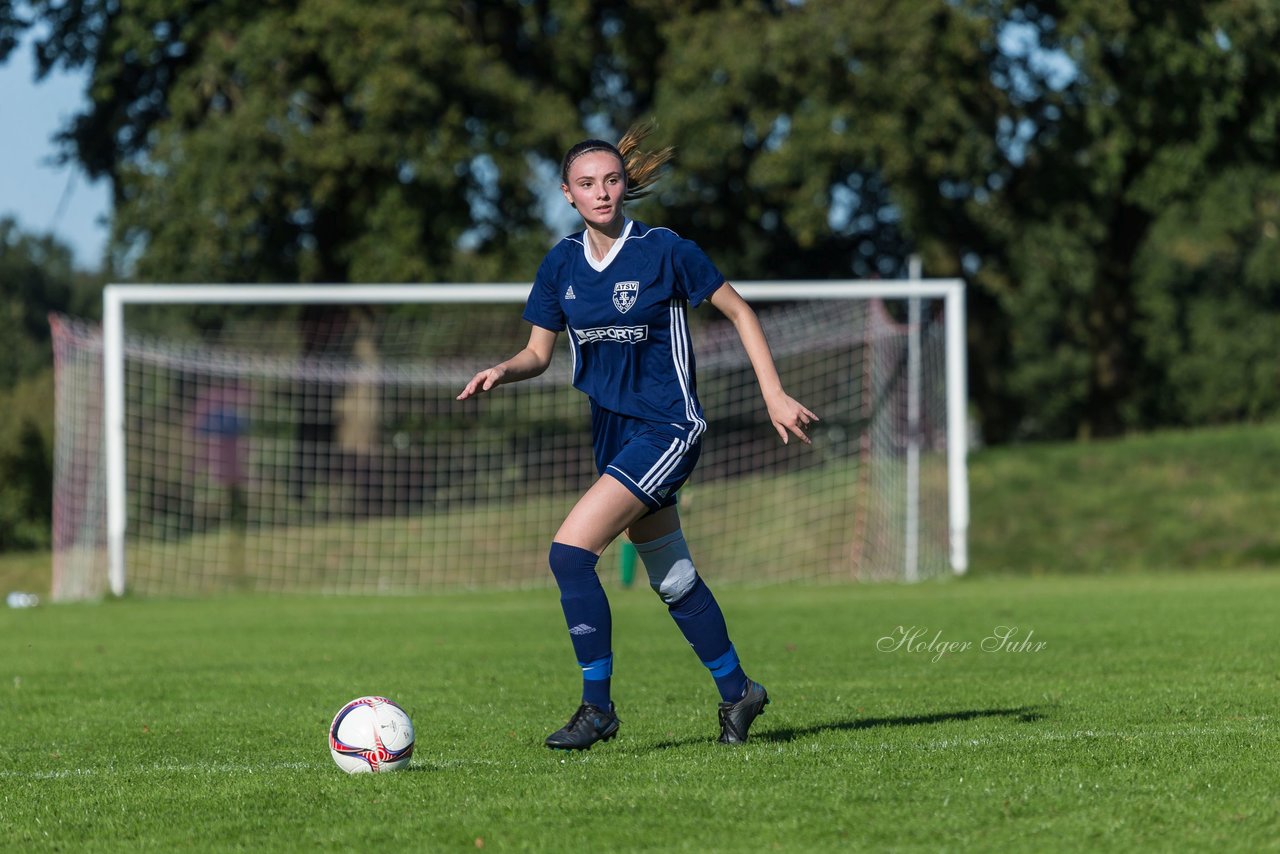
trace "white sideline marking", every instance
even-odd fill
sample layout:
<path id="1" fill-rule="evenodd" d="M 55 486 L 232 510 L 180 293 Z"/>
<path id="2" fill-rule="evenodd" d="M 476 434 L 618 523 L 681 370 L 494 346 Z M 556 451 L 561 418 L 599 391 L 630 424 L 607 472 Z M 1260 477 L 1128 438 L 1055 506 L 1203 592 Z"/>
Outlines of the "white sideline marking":
<path id="1" fill-rule="evenodd" d="M 323 763 L 283 762 L 267 765 L 251 765 L 231 763 L 208 763 L 166 764 L 128 766 L 112 765 L 96 767 L 53 769 L 45 771 L 30 771 L 0 770 L 0 778 L 55 779 L 141 772 L 168 773 L 229 773 L 250 774 L 269 771 L 308 769 L 323 767 Z"/>
<path id="2" fill-rule="evenodd" d="M 1071 732 L 1027 734 L 1023 736 L 991 735 L 974 738 L 945 739 L 909 744 L 882 742 L 855 747 L 855 749 L 901 752 L 906 751 L 941 751 L 959 748 L 980 748 L 999 745 L 1097 740 L 1144 740 L 1212 736 L 1257 734 L 1273 720 L 1270 716 L 1263 716 L 1226 727 L 1192 726 L 1159 730 L 1076 730 Z M 255 765 L 239 763 L 174 763 L 129 766 L 111 765 L 99 767 L 55 769 L 44 771 L 27 771 L 0 769 L 0 779 L 54 780 L 59 779 L 102 776 L 125 773 L 250 774 L 284 770 L 311 770 L 332 768 L 329 762 L 281 762 Z M 516 761 L 504 762 L 489 759 L 431 758 L 414 764 L 428 771 L 479 766 L 518 766 Z M 811 743 L 804 748 L 808 752 L 831 750 L 831 745 Z M 780 753 L 788 751 L 787 744 L 774 744 L 774 751 Z"/>
<path id="3" fill-rule="evenodd" d="M 247 774 L 264 773 L 283 770 L 305 770 L 330 769 L 334 767 L 330 762 L 279 762 L 277 763 L 253 765 L 236 763 L 173 763 L 129 766 L 113 765 L 94 767 L 55 769 L 40 771 L 24 771 L 0 768 L 0 779 L 49 780 L 144 773 L 215 774 Z M 472 759 L 434 759 L 421 762 L 422 767 L 441 770 L 469 766 L 496 766 L 502 764 L 494 760 Z"/>

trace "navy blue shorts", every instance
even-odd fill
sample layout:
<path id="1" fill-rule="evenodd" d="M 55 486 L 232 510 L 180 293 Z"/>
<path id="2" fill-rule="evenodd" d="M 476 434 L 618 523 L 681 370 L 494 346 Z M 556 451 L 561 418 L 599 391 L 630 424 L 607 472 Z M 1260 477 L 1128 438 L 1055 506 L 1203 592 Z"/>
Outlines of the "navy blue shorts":
<path id="1" fill-rule="evenodd" d="M 700 438 L 686 426 L 651 422 L 618 414 L 597 406 L 591 405 L 593 445 L 597 470 L 600 475 L 608 473 L 624 485 L 653 511 L 676 504 L 676 493 L 689 477 L 697 463 L 701 449 Z"/>

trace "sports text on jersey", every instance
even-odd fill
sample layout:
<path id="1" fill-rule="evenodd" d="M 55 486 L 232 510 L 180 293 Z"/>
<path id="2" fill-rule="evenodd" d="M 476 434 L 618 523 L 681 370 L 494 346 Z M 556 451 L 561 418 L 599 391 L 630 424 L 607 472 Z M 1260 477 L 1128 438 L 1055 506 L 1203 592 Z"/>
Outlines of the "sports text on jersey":
<path id="1" fill-rule="evenodd" d="M 572 329 L 579 344 L 594 343 L 602 341 L 613 341 L 623 343 L 635 343 L 647 340 L 649 328 L 646 324 L 641 326 L 615 326 L 584 329 Z"/>

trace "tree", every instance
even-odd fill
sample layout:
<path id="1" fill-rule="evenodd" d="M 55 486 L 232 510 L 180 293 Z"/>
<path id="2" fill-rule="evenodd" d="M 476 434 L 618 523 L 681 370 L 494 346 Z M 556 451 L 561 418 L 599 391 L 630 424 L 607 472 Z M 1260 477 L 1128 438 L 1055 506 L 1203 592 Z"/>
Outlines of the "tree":
<path id="1" fill-rule="evenodd" d="M 912 247 L 924 253 L 926 270 L 933 275 L 979 274 L 970 295 L 972 388 L 984 421 L 1018 421 L 1020 403 L 1001 384 L 1011 356 L 1009 317 L 998 296 L 1011 280 L 1008 243 L 1018 234 L 1003 190 L 1016 168 L 1003 129 L 1007 123 L 1041 119 L 1037 105 L 1019 102 L 1006 80 L 1014 67 L 1035 81 L 1044 74 L 998 48 L 999 19 L 957 4 L 927 0 L 851 4 L 814 0 L 802 4 L 740 5 L 670 19 L 663 33 L 669 52 L 654 107 L 681 141 L 682 186 L 664 195 L 670 217 L 696 234 L 717 258 L 730 258 L 729 268 L 751 275 L 813 277 L 898 275 Z"/>
<path id="2" fill-rule="evenodd" d="M 23 419 L 14 440 L 0 443 L 0 552 L 48 548 L 51 541 L 53 472 L 49 443 L 33 419 Z"/>
<path id="3" fill-rule="evenodd" d="M 48 547 L 52 512 L 53 360 L 48 313 L 67 312 L 89 317 L 97 312 L 100 284 L 93 275 L 74 271 L 71 249 L 48 235 L 37 236 L 23 232 L 12 219 L 0 219 L 0 339 L 4 347 L 4 357 L 0 359 L 0 551 Z"/>
<path id="4" fill-rule="evenodd" d="M 652 112 L 662 117 L 664 133 L 678 141 L 678 172 L 660 197 L 664 220 L 693 235 L 734 277 L 891 277 L 903 273 L 911 245 L 903 227 L 900 201 L 863 142 L 871 124 L 892 118 L 859 108 L 879 97 L 880 85 L 896 72 L 882 64 L 901 45 L 903 18 L 900 8 L 819 2 L 799 4 L 704 4 L 702 11 L 664 16 L 660 34 L 665 46 Z"/>
<path id="5" fill-rule="evenodd" d="M 92 103 L 69 127 L 64 139 L 92 177 L 110 177 L 115 195 L 115 247 L 141 279 L 179 281 L 406 281 L 501 278 L 527 266 L 547 245 L 543 190 L 560 152 L 580 136 L 579 115 L 615 116 L 625 101 L 610 94 L 650 43 L 624 44 L 611 35 L 631 14 L 626 3 L 573 0 L 534 3 L 424 2 L 378 6 L 303 0 L 273 4 L 160 0 L 124 5 L 106 2 L 60 3 L 30 3 L 50 34 L 38 42 L 39 67 L 88 66 Z"/>
<path id="6" fill-rule="evenodd" d="M 1208 180 L 1196 197 L 1174 204 L 1158 218 L 1136 264 L 1135 299 L 1142 321 L 1138 331 L 1145 348 L 1144 355 L 1156 374 L 1151 385 L 1160 391 L 1149 402 L 1161 423 L 1184 424 L 1218 423 L 1269 417 L 1280 411 L 1280 361 L 1275 350 L 1280 337 L 1280 175 L 1255 167 L 1239 167 Z"/>
<path id="7" fill-rule="evenodd" d="M 1020 223 L 1036 222 L 1011 243 L 1010 265 L 1028 286 L 1009 296 L 1006 312 L 1016 318 L 1039 302 L 1057 306 L 1052 317 L 1040 317 L 1038 341 L 1026 343 L 1013 359 L 1011 381 L 1025 405 L 1069 385 L 1050 433 L 1107 433 L 1159 423 L 1164 390 L 1158 387 L 1164 368 L 1143 358 L 1155 352 L 1142 337 L 1152 330 L 1135 286 L 1142 274 L 1137 260 L 1170 251 L 1156 225 L 1169 210 L 1195 201 L 1221 171 L 1252 165 L 1269 174 L 1280 166 L 1275 115 L 1280 106 L 1280 60 L 1274 51 L 1280 20 L 1268 2 L 1080 2 L 1004 7 L 1023 11 L 1043 47 L 1063 51 L 1077 67 L 1073 79 L 1059 92 L 1033 90 L 1036 98 L 1053 105 L 1061 117 L 1040 129 L 1016 180 L 1011 208 Z M 1019 366 L 1044 362 L 1050 348 L 1069 348 L 1071 367 L 1035 378 Z"/>
<path id="8" fill-rule="evenodd" d="M 419 2 L 379 6 L 318 0 L 259 3 L 173 0 L 37 2 L 25 19 L 0 14 L 0 52 L 35 21 L 49 29 L 37 46 L 41 64 L 90 67 L 92 104 L 67 129 L 69 152 L 94 176 L 110 176 L 116 195 L 115 247 L 143 279 L 337 281 L 490 280 L 526 276 L 545 247 L 558 155 L 582 134 L 615 135 L 634 117 L 656 115 L 662 141 L 679 147 L 677 166 L 657 197 L 663 222 L 696 237 L 732 277 L 893 276 L 910 250 L 922 252 L 928 273 L 969 278 L 971 388 L 987 439 L 1104 435 L 1172 419 L 1166 385 L 1185 375 L 1168 366 L 1175 341 L 1184 356 L 1204 345 L 1204 334 L 1165 335 L 1153 318 L 1194 316 L 1161 300 L 1155 271 L 1188 229 L 1213 228 L 1196 199 L 1224 175 L 1248 169 L 1262 181 L 1279 170 L 1280 17 L 1265 0 L 876 0 L 855 4 L 830 0 Z M 1231 411 L 1272 411 L 1260 397 Z M 1240 209 L 1261 224 L 1261 203 Z"/>
<path id="9" fill-rule="evenodd" d="M 1153 225 L 1170 206 L 1190 201 L 1213 175 L 1234 165 L 1255 164 L 1267 175 L 1277 170 L 1277 19 L 1263 3 L 1140 2 L 902 2 L 856 5 L 813 0 L 800 4 L 737 6 L 672 19 L 663 34 L 670 54 L 658 91 L 657 113 L 677 117 L 687 181 L 673 198 L 675 216 L 752 271 L 832 276 L 859 265 L 858 251 L 890 250 L 881 262 L 890 269 L 903 242 L 886 234 L 886 219 L 920 248 L 932 274 L 969 276 L 972 387 L 988 438 L 1105 434 L 1162 423 L 1161 366 L 1149 363 L 1143 311 L 1135 292 L 1138 253 L 1162 251 Z M 854 221 L 868 230 L 839 238 L 833 219 L 841 191 L 857 196 Z M 870 175 L 886 195 L 862 192 Z"/>
<path id="10" fill-rule="evenodd" d="M 93 275 L 76 272 L 70 248 L 50 235 L 38 236 L 23 232 L 12 218 L 1 218 L 0 223 L 0 341 L 4 342 L 5 358 L 0 361 L 0 391 L 11 388 L 19 381 L 47 369 L 52 363 L 51 340 L 48 314 L 52 311 L 70 312 L 88 316 L 97 312 L 98 283 Z"/>

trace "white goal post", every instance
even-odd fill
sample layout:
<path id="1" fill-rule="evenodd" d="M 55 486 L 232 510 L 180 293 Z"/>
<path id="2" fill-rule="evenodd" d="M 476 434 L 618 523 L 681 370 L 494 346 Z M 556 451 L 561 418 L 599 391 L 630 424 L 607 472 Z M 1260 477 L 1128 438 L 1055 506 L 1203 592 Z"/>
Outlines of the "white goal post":
<path id="1" fill-rule="evenodd" d="M 874 305 L 890 300 L 906 307 L 894 324 L 903 334 L 905 357 L 900 359 L 906 424 L 893 440 L 895 457 L 903 461 L 902 507 L 900 566 L 892 575 L 910 582 L 925 576 L 920 575 L 920 457 L 926 431 L 922 426 L 922 300 L 938 306 L 941 370 L 937 382 L 945 386 L 945 411 L 932 414 L 931 430 L 939 435 L 933 449 L 945 458 L 945 520 L 936 526 L 944 527 L 946 561 L 953 573 L 963 573 L 968 566 L 967 537 L 969 506 L 966 453 L 968 448 L 964 289 L 961 279 L 914 279 L 876 281 L 762 281 L 734 282 L 741 294 L 756 307 L 815 300 L 826 306 L 850 300 Z M 311 305 L 510 304 L 517 315 L 530 289 L 528 282 L 499 284 L 343 285 L 108 285 L 104 290 L 101 362 L 106 564 L 109 591 L 119 597 L 130 587 L 126 542 L 130 526 L 126 448 L 126 305 Z M 494 341 L 485 343 L 490 363 L 507 357 L 524 342 Z M 768 421 L 761 405 L 757 417 Z M 704 358 L 698 355 L 700 375 Z M 708 410 L 715 405 L 704 398 Z M 801 400 L 817 410 L 813 401 Z"/>

